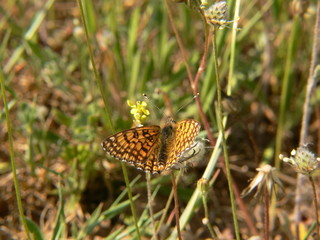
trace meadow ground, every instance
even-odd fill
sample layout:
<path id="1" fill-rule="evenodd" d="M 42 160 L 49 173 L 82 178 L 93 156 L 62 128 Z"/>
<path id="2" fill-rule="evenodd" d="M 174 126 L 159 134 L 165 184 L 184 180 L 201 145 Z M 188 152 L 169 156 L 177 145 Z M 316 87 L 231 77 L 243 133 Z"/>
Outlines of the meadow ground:
<path id="1" fill-rule="evenodd" d="M 189 0 L 181 1 L 157 0 L 53 1 L 10 0 L 0 2 L 1 113 L 0 121 L 0 239 L 27 239 L 27 231 L 33 239 L 175 239 L 246 239 L 257 236 L 273 239 L 293 239 L 299 230 L 300 240 L 317 233 L 314 195 L 319 179 L 310 175 L 318 168 L 316 156 L 320 151 L 319 64 L 319 39 L 315 35 L 316 22 L 319 17 L 319 1 L 280 0 L 230 1 L 227 9 L 221 8 L 221 2 Z M 197 162 L 189 163 L 187 168 L 148 177 L 144 172 L 123 164 L 105 153 L 100 143 L 113 133 L 134 127 L 134 116 L 130 112 L 135 101 L 146 101 L 149 113 L 144 123 L 163 126 L 170 115 L 176 120 L 193 119 L 200 121 L 201 128 L 198 138 L 205 143 L 205 152 Z M 309 144 L 289 160 L 296 168 L 280 160 L 279 154 L 289 157 L 292 150 L 305 143 Z M 176 231 L 175 206 L 179 208 L 181 236 Z M 172 177 L 177 177 L 177 188 L 173 187 Z M 177 193 L 178 207 L 173 200 L 173 193 Z M 20 195 L 15 189 L 15 172 Z M 153 219 L 150 215 L 149 200 L 153 210 Z M 293 162 L 301 157 L 303 165 Z M 148 196 L 148 188 L 153 195 L 152 202 Z M 240 197 L 244 188 L 249 195 Z M 147 93 L 150 101 L 143 98 L 142 93 Z M 297 174 L 296 170 L 305 173 L 306 177 Z M 260 178 L 249 184 L 257 174 Z M 271 194 L 274 189 L 277 193 L 277 198 Z"/>

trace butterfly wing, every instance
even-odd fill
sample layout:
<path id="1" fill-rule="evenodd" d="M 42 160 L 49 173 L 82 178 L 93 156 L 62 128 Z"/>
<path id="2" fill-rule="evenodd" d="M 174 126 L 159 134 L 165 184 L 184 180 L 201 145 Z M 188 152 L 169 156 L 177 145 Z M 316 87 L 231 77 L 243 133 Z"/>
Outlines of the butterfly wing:
<path id="1" fill-rule="evenodd" d="M 112 156 L 118 159 L 126 162 L 134 166 L 139 169 L 149 172 L 153 173 L 158 172 L 157 162 L 160 149 L 160 127 L 155 125 L 153 126 L 147 126 L 130 129 L 117 133 L 107 138 L 102 144 L 103 149 Z"/>
<path id="2" fill-rule="evenodd" d="M 189 150 L 192 147 L 196 137 L 199 133 L 200 129 L 200 124 L 197 120 L 187 119 L 189 120 L 184 120 L 177 122 L 176 127 L 175 134 L 175 138 L 174 145 L 167 161 L 166 165 L 166 169 L 168 169 L 178 162 L 179 158 L 183 155 L 184 152 Z"/>

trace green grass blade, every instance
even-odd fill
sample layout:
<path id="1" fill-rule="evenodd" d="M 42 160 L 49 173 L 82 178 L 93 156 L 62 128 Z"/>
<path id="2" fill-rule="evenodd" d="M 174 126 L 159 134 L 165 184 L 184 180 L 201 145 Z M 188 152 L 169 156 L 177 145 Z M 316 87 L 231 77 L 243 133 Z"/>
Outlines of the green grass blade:
<path id="1" fill-rule="evenodd" d="M 26 220 L 28 228 L 29 229 L 31 234 L 33 235 L 33 239 L 36 240 L 45 240 L 45 238 L 42 232 L 37 224 L 30 219 L 28 218 L 26 218 Z"/>
<path id="2" fill-rule="evenodd" d="M 28 41 L 32 39 L 33 37 L 37 32 L 41 24 L 44 20 L 49 10 L 52 6 L 55 1 L 56 0 L 48 0 L 45 5 L 44 8 L 39 11 L 34 18 L 29 28 L 25 34 L 23 39 L 24 41 Z M 10 72 L 13 67 L 17 62 L 25 50 L 25 46 L 23 42 L 14 52 L 11 57 L 8 61 L 6 65 L 4 67 L 4 73 L 6 73 Z"/>
<path id="3" fill-rule="evenodd" d="M 15 190 L 18 208 L 19 210 L 20 220 L 21 222 L 24 227 L 28 240 L 32 239 L 30 237 L 28 228 L 27 223 L 25 219 L 22 203 L 21 199 L 20 190 L 19 184 L 17 176 L 17 172 L 14 153 L 13 141 L 11 124 L 8 107 L 6 95 L 6 91 L 4 83 L 4 79 L 2 70 L 0 67 L 0 80 L 1 92 L 3 100 L 3 102 L 6 114 L 6 121 L 8 132 L 8 136 L 9 140 L 11 165 L 13 176 Z"/>

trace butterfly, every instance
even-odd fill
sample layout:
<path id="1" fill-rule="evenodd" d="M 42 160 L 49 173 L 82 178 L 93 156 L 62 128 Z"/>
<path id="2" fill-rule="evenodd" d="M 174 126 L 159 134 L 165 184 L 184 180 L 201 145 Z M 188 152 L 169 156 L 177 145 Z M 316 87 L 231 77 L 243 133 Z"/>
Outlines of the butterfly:
<path id="1" fill-rule="evenodd" d="M 197 145 L 195 139 L 199 133 L 200 129 L 200 123 L 195 120 L 189 119 L 176 122 L 170 119 L 166 125 L 162 128 L 156 125 L 138 127 L 122 131 L 110 136 L 100 144 L 107 153 L 116 158 L 134 166 L 138 169 L 153 173 L 160 173 L 171 168 L 176 164 L 182 161 L 188 160 L 198 153 L 194 150 L 192 154 L 188 152 Z M 189 153 L 185 158 L 184 153 Z"/>

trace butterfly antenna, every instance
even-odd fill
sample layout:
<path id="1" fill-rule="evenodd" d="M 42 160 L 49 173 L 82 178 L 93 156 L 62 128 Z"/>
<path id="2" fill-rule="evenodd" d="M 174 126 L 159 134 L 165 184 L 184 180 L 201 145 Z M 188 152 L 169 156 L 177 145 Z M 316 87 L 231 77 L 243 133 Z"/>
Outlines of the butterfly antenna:
<path id="1" fill-rule="evenodd" d="M 200 94 L 198 93 L 195 95 L 194 95 L 192 99 L 188 102 L 181 106 L 176 113 L 176 114 L 181 110 L 191 103 L 192 103 L 194 99 L 198 97 Z"/>
<path id="2" fill-rule="evenodd" d="M 164 116 L 168 119 L 170 118 L 164 113 L 165 112 L 161 110 L 158 106 L 154 104 L 152 100 L 148 97 L 146 93 L 141 94 L 143 95 L 143 97 L 147 99 L 151 105 L 155 108 Z"/>

